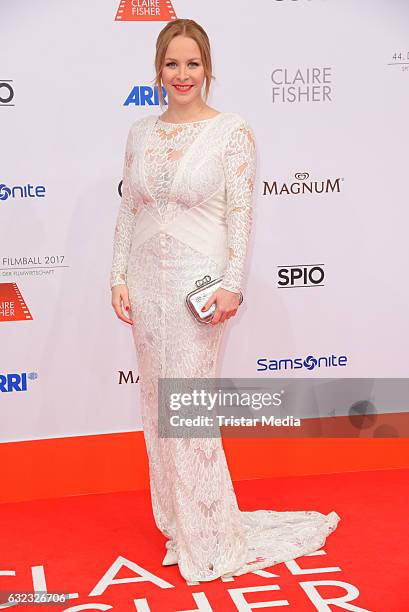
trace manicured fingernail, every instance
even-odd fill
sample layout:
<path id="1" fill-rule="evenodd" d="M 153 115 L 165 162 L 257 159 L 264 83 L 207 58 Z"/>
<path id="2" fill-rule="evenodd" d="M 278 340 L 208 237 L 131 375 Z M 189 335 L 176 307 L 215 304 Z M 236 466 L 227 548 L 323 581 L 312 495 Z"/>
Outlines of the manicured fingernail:
<path id="1" fill-rule="evenodd" d="M 205 311 L 205 307 L 202 307 L 201 311 L 203 311 L 201 312 Z"/>
<path id="2" fill-rule="evenodd" d="M 128 311 L 129 310 L 129 306 L 126 306 L 126 310 Z"/>

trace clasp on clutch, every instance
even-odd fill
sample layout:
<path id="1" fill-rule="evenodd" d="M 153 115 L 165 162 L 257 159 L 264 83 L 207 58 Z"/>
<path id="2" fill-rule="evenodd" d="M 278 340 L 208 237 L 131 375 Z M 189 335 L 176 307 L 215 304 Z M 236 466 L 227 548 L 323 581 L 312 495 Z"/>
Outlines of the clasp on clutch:
<path id="1" fill-rule="evenodd" d="M 211 276 L 207 275 L 206 275 L 201 279 L 199 279 L 195 281 L 196 286 L 199 287 L 206 285 L 211 281 Z"/>

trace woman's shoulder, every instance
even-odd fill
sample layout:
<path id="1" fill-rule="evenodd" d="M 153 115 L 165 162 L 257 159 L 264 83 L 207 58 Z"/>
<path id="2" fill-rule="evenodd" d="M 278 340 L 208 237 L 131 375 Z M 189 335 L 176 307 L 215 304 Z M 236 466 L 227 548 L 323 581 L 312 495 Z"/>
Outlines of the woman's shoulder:
<path id="1" fill-rule="evenodd" d="M 150 125 L 152 121 L 156 120 L 156 116 L 150 115 L 146 115 L 148 116 L 141 117 L 137 119 L 131 124 L 130 129 L 129 131 L 134 134 L 135 133 L 142 131 L 148 126 Z"/>
<path id="2" fill-rule="evenodd" d="M 249 135 L 254 141 L 254 136 L 252 128 L 250 123 L 241 113 L 235 112 L 229 112 L 225 114 L 224 127 L 223 131 L 226 137 L 225 143 L 226 145 L 232 141 L 234 145 L 234 141 L 240 138 L 243 131 L 249 134 Z"/>
<path id="3" fill-rule="evenodd" d="M 242 125 L 249 125 L 249 124 L 246 118 L 241 114 L 237 112 L 226 112 L 224 113 L 227 123 L 233 126 Z"/>
<path id="4" fill-rule="evenodd" d="M 235 150 L 237 148 L 238 144 L 243 142 L 243 134 L 247 135 L 248 140 L 255 146 L 255 138 L 253 130 L 250 123 L 242 114 L 235 112 L 231 112 L 229 113 L 225 113 L 226 116 L 224 126 L 224 145 L 225 149 L 231 149 Z"/>

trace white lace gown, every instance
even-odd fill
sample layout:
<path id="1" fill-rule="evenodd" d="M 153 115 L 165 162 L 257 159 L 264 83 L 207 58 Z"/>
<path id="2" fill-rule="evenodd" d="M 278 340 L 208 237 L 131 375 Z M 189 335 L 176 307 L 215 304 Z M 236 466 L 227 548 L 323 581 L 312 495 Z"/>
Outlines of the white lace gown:
<path id="1" fill-rule="evenodd" d="M 158 438 L 158 378 L 215 378 L 219 344 L 226 323 L 209 325 L 197 323 L 185 306 L 185 295 L 195 287 L 195 281 L 208 273 L 213 279 L 223 275 L 223 288 L 235 292 L 241 290 L 246 252 L 252 219 L 252 197 L 256 167 L 256 151 L 253 133 L 247 121 L 237 113 L 221 113 L 209 119 L 180 124 L 164 122 L 155 115 L 137 120 L 131 127 L 126 146 L 121 201 L 115 230 L 110 285 L 124 284 L 128 286 L 140 381 L 142 420 L 149 461 L 150 484 L 153 513 L 157 526 L 167 538 L 166 547 L 177 551 L 180 574 L 188 581 L 209 581 L 222 576 L 237 576 L 311 553 L 322 547 L 329 533 L 335 529 L 340 518 L 333 510 L 327 516 L 317 511 L 277 511 L 265 509 L 246 512 L 239 509 L 220 438 Z"/>

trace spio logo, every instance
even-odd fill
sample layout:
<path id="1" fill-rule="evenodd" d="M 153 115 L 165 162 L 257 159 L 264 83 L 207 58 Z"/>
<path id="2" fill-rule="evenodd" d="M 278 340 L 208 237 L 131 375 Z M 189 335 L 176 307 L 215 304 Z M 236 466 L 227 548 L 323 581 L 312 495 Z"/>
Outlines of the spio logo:
<path id="1" fill-rule="evenodd" d="M 135 106 L 159 106 L 159 101 L 158 88 L 149 86 L 142 85 L 140 86 L 134 86 L 128 96 L 124 103 L 124 106 L 134 105 Z M 164 98 L 165 104 L 167 94 L 166 90 L 162 86 L 162 91 Z"/>
<path id="2" fill-rule="evenodd" d="M 22 185 L 15 185 L 10 188 L 5 184 L 0 184 L 0 201 L 6 200 L 11 197 L 16 198 L 14 197 L 26 198 L 45 197 L 45 186 L 41 185 L 34 186 L 30 184 Z"/>
<path id="3" fill-rule="evenodd" d="M 295 266 L 278 266 L 278 275 L 279 279 L 278 284 L 278 288 L 314 287 L 324 286 L 324 273 L 323 264 L 313 264 L 315 265 Z"/>
<path id="4" fill-rule="evenodd" d="M 20 374 L 16 373 L 0 374 L 0 392 L 4 393 L 17 392 L 27 391 L 27 381 L 30 380 L 32 381 L 38 379 L 38 374 L 35 372 L 30 372 L 28 373 L 24 372 Z"/>

